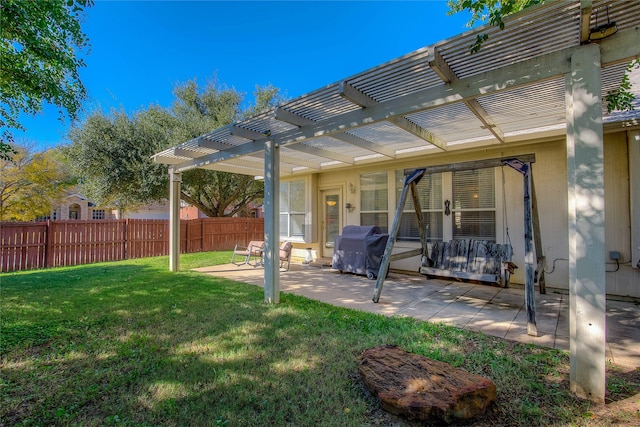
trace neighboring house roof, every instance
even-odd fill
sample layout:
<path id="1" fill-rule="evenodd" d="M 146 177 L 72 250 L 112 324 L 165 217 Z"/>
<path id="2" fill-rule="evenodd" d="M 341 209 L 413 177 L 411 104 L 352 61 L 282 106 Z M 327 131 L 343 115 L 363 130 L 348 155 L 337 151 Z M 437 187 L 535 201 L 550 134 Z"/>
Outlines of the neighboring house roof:
<path id="1" fill-rule="evenodd" d="M 597 27 L 597 11 L 606 9 L 618 28 L 618 33 L 599 41 L 602 65 L 601 96 L 618 87 L 630 60 L 638 54 L 640 3 L 609 0 L 587 2 L 575 1 L 547 2 L 506 18 L 505 29 L 485 26 L 410 53 L 287 102 L 270 111 L 215 130 L 155 155 L 155 162 L 173 165 L 175 171 L 203 168 L 260 176 L 264 174 L 264 142 L 271 141 L 279 148 L 280 176 L 302 174 L 424 154 L 437 153 L 530 139 L 541 135 L 564 136 L 566 127 L 565 76 L 571 72 L 571 55 L 589 40 L 591 29 Z M 624 126 L 627 120 L 636 121 L 640 115 L 638 111 L 623 115 L 612 115 L 604 120 L 609 126 Z M 478 53 L 471 54 L 469 49 L 479 35 L 484 33 L 490 36 Z"/>

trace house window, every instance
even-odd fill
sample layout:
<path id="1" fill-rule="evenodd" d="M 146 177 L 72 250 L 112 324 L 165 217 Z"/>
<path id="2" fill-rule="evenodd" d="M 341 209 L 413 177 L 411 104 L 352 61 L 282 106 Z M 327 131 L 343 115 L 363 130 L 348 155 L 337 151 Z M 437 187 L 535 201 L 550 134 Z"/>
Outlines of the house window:
<path id="1" fill-rule="evenodd" d="M 81 215 L 80 216 L 81 209 L 79 205 L 78 204 L 74 204 L 69 206 L 69 219 L 72 220 L 76 220 L 80 219 Z"/>
<path id="2" fill-rule="evenodd" d="M 305 202 L 306 198 L 305 191 L 305 180 L 300 181 L 280 182 L 280 238 L 290 238 L 295 237 L 300 238 L 304 238 L 305 226 L 304 228 L 305 214 Z"/>
<path id="3" fill-rule="evenodd" d="M 442 173 L 425 174 L 416 187 L 423 219 L 426 229 L 426 233 L 428 241 L 442 240 L 443 236 L 443 202 Z M 400 241 L 420 241 L 420 232 L 411 192 L 408 190 L 405 204 L 399 226 L 397 240 Z M 396 171 L 396 200 L 399 201 L 404 186 L 405 178 L 403 169 Z"/>
<path id="4" fill-rule="evenodd" d="M 361 205 L 360 222 L 361 225 L 375 225 L 380 227 L 383 233 L 388 233 L 388 175 L 385 171 L 378 173 L 364 174 L 360 176 L 360 201 Z"/>
<path id="5" fill-rule="evenodd" d="M 496 240 L 495 177 L 493 168 L 452 172 L 452 198 L 451 209 L 452 235 L 453 239 L 473 239 Z"/>
<path id="6" fill-rule="evenodd" d="M 105 218 L 105 210 L 99 209 L 96 209 L 92 210 L 92 219 L 95 220 L 104 220 Z"/>
<path id="7" fill-rule="evenodd" d="M 495 168 L 425 174 L 416 186 L 427 234 L 428 241 L 459 239 L 469 239 L 496 240 L 495 176 Z M 397 241 L 420 241 L 420 232 L 410 191 L 405 204 L 400 222 Z M 399 201 L 405 178 L 403 171 L 396 171 L 396 201 Z M 445 205 L 449 205 L 449 210 L 445 210 Z"/>

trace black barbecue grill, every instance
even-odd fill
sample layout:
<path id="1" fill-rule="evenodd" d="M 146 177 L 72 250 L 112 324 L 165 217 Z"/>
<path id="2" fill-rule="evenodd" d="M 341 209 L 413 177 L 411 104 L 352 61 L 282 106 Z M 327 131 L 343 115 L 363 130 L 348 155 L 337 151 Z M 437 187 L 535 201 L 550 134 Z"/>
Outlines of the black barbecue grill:
<path id="1" fill-rule="evenodd" d="M 331 266 L 341 272 L 348 272 L 361 275 L 365 275 L 370 279 L 376 279 L 380 264 L 388 238 L 388 234 L 382 234 L 381 229 L 377 226 L 345 226 L 342 231 L 342 235 L 335 236 L 334 253 Z"/>

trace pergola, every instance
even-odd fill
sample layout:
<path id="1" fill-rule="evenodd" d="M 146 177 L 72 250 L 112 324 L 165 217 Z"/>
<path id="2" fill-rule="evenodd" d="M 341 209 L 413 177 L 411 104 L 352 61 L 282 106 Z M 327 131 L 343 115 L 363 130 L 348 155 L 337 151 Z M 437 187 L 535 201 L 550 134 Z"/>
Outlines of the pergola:
<path id="1" fill-rule="evenodd" d="M 608 127 L 638 126 L 638 114 L 625 115 L 623 120 L 603 113 L 603 96 L 618 88 L 629 62 L 640 55 L 640 1 L 600 0 L 554 1 L 529 8 L 506 19 L 504 30 L 485 26 L 410 53 L 287 102 L 270 111 L 215 130 L 153 156 L 156 162 L 169 165 L 171 180 L 171 218 L 170 269 L 179 269 L 179 201 L 181 172 L 195 167 L 264 177 L 265 183 L 265 301 L 277 303 L 279 299 L 278 243 L 279 235 L 279 177 L 349 167 L 392 159 L 516 142 L 535 138 L 566 135 L 568 182 L 571 333 L 571 389 L 579 395 L 597 401 L 604 401 L 605 341 L 605 299 L 604 212 L 593 212 L 583 201 L 588 199 L 591 206 L 604 203 L 603 131 Z M 483 32 L 490 36 L 478 53 L 470 54 L 470 47 Z M 640 215 L 636 201 L 634 214 Z"/>

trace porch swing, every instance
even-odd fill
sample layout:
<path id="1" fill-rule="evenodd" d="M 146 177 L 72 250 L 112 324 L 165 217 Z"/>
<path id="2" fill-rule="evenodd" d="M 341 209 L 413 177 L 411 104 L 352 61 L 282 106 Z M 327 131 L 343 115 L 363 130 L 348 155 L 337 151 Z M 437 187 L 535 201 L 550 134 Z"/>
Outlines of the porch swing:
<path id="1" fill-rule="evenodd" d="M 505 223 L 505 243 L 501 244 L 490 240 L 468 239 L 456 239 L 448 242 L 440 241 L 433 242 L 431 246 L 431 252 L 422 257 L 422 264 L 419 271 L 428 277 L 444 277 L 476 281 L 487 283 L 494 283 L 508 288 L 510 276 L 517 267 L 511 260 L 513 253 L 509 231 L 504 184 L 504 165 L 501 169 L 502 174 L 503 208 L 503 216 Z"/>
<path id="2" fill-rule="evenodd" d="M 540 291 L 544 294 L 544 282 L 543 273 L 544 259 L 541 255 L 541 245 L 539 241 L 539 232 L 536 228 L 536 251 L 539 255 L 538 269 L 533 267 L 533 227 L 538 228 L 537 209 L 532 209 L 535 205 L 535 197 L 532 197 L 531 163 L 535 162 L 535 155 L 529 154 L 515 157 L 491 159 L 447 165 L 433 166 L 427 168 L 405 171 L 405 181 L 400 197 L 387 244 L 381 262 L 373 298 L 374 302 L 378 303 L 384 280 L 387 274 L 390 262 L 421 254 L 421 265 L 418 271 L 427 276 L 452 277 L 462 280 L 471 280 L 508 286 L 510 276 L 517 267 L 511 260 L 513 253 L 506 218 L 506 199 L 503 193 L 503 207 L 505 214 L 506 243 L 501 244 L 486 240 L 453 240 L 449 242 L 434 242 L 429 253 L 427 235 L 416 187 L 424 175 L 441 172 L 469 170 L 492 167 L 507 166 L 522 174 L 524 179 L 525 231 L 525 271 L 527 292 L 533 295 L 534 277 L 534 269 L 540 284 Z M 421 248 L 392 255 L 393 246 L 397 236 L 404 207 L 409 189 L 411 192 L 420 234 Z"/>

